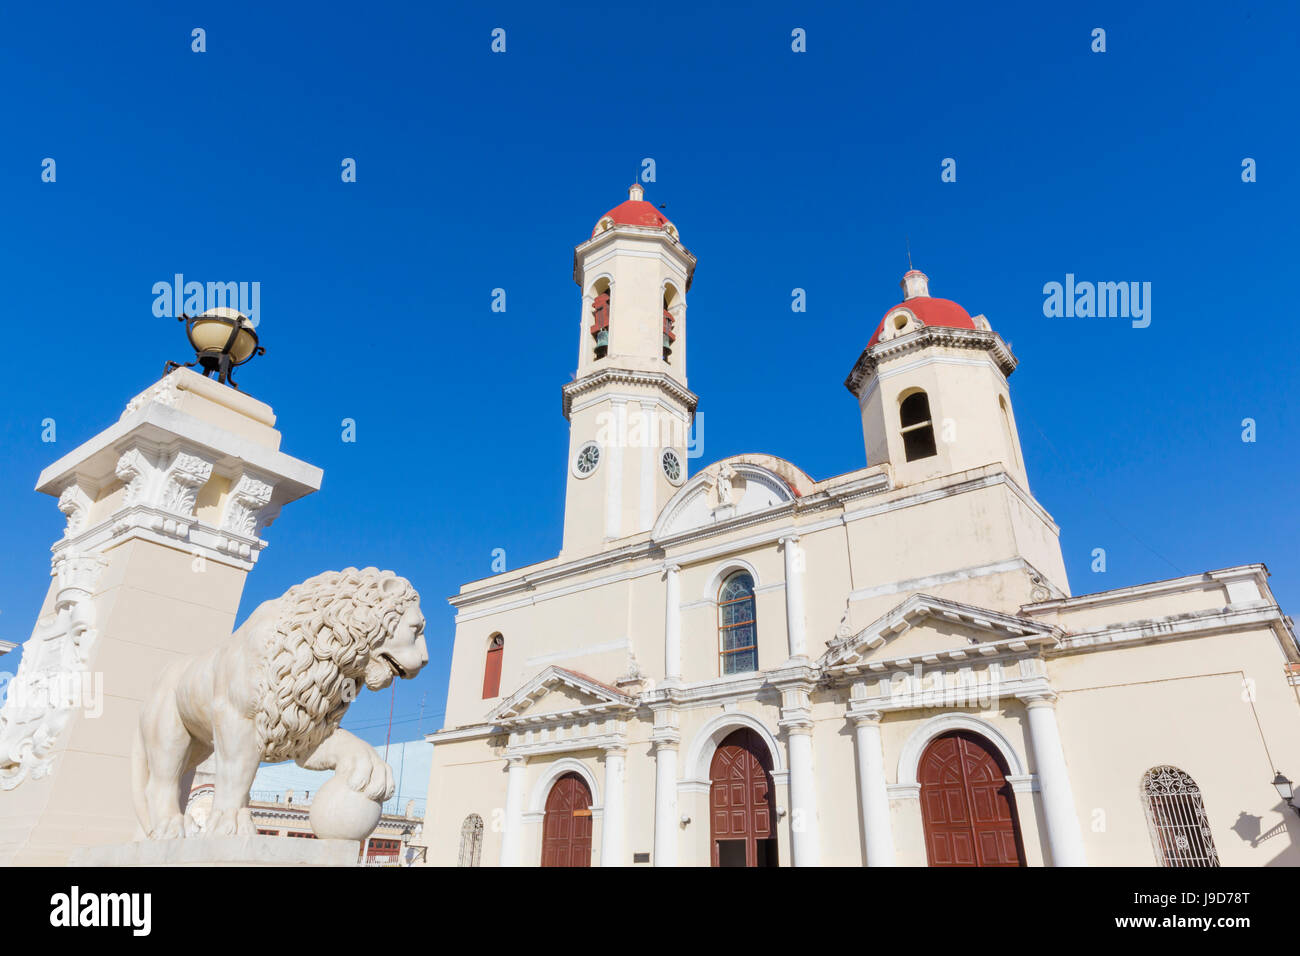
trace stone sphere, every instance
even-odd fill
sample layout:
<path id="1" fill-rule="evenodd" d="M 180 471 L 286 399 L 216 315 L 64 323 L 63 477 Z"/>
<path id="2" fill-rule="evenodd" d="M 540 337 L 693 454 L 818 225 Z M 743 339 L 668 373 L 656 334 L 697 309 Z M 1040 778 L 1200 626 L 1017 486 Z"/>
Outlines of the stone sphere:
<path id="1" fill-rule="evenodd" d="M 315 794 L 310 805 L 309 818 L 312 830 L 319 839 L 363 840 L 372 833 L 380 818 L 382 805 L 351 789 L 340 776 L 334 775 Z"/>

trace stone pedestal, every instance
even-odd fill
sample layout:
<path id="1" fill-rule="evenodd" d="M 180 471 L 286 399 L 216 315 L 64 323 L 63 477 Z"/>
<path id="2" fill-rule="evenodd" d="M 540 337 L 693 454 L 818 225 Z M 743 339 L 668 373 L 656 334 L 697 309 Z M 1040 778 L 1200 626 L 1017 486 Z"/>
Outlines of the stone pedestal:
<path id="1" fill-rule="evenodd" d="M 358 866 L 361 846 L 359 841 L 295 839 L 260 835 L 241 837 L 210 837 L 134 842 L 74 850 L 70 859 L 71 865 L 96 867 L 221 866 Z"/>
<path id="2" fill-rule="evenodd" d="M 259 535 L 284 505 L 320 488 L 321 470 L 280 452 L 274 416 L 268 405 L 186 369 L 179 369 L 131 401 L 118 422 L 51 465 L 40 476 L 36 490 L 55 497 L 67 520 L 64 536 L 53 545 L 53 582 L 0 713 L 0 865 L 64 865 L 74 848 L 128 842 L 139 833 L 131 799 L 129 767 L 140 702 L 166 665 L 230 639 L 246 575 L 267 543 Z"/>

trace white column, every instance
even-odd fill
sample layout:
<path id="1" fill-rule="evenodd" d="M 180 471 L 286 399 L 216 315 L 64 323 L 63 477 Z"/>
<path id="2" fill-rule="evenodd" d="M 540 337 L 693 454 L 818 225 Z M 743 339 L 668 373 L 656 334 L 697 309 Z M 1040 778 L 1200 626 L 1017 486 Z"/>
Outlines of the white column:
<path id="1" fill-rule="evenodd" d="M 623 450 L 627 437 L 626 402 L 617 400 L 611 403 L 611 414 L 614 420 L 607 432 L 608 441 L 603 450 L 606 457 L 605 498 L 606 509 L 605 520 L 605 539 L 615 539 L 622 535 L 621 525 L 623 504 Z"/>
<path id="2" fill-rule="evenodd" d="M 504 867 L 520 866 L 520 846 L 522 834 L 522 819 L 526 766 L 526 759 L 519 757 L 507 757 L 507 786 L 504 815 L 500 865 Z"/>
<path id="3" fill-rule="evenodd" d="M 656 762 L 654 840 L 654 851 L 653 862 L 655 867 L 672 867 L 677 865 L 678 821 L 677 788 L 677 770 L 678 740 L 656 740 L 655 758 Z"/>
<path id="4" fill-rule="evenodd" d="M 624 838 L 624 772 L 626 748 L 610 747 L 605 749 L 605 787 L 600 860 L 601 867 L 616 867 L 626 865 L 623 848 Z"/>
<path id="5" fill-rule="evenodd" d="M 681 672 L 681 657 L 680 638 L 681 628 L 680 605 L 680 566 L 671 564 L 665 566 L 666 584 L 665 597 L 665 631 L 664 660 L 666 682 L 676 682 L 680 680 Z"/>
<path id="6" fill-rule="evenodd" d="M 785 589 L 789 658 L 806 658 L 806 625 L 803 583 L 804 557 L 798 546 L 799 538 L 796 534 L 780 538 L 784 553 Z"/>
<path id="7" fill-rule="evenodd" d="M 1056 715 L 1054 694 L 1025 696 L 1030 734 L 1030 742 L 1034 757 L 1052 862 L 1052 866 L 1086 866 L 1085 854 L 1070 782 L 1061 743 Z"/>
<path id="8" fill-rule="evenodd" d="M 885 778 L 879 712 L 860 712 L 849 714 L 854 725 L 858 770 L 858 784 L 862 826 L 866 848 L 866 866 L 893 866 L 895 862 L 889 799 Z"/>
<path id="9" fill-rule="evenodd" d="M 808 723 L 787 724 L 788 748 L 790 771 L 791 834 L 793 862 L 796 867 L 812 867 L 820 864 L 820 851 L 815 784 L 812 762 L 812 725 Z"/>
<path id="10" fill-rule="evenodd" d="M 656 407 L 647 400 L 638 404 L 639 428 L 638 433 L 643 437 L 640 452 L 640 471 L 637 532 L 650 530 L 653 526 L 655 515 L 655 475 L 660 453 Z"/>

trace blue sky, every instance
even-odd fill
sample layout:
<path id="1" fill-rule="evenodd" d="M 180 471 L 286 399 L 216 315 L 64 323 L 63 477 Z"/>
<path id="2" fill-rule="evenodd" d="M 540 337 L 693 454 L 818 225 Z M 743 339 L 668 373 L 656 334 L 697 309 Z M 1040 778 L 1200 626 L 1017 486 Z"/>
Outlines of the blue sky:
<path id="1" fill-rule="evenodd" d="M 243 370 L 241 385 L 276 408 L 286 451 L 325 469 L 322 491 L 284 510 L 247 585 L 241 614 L 323 568 L 375 564 L 406 574 L 424 594 L 432 662 L 416 681 L 355 703 L 344 725 L 382 745 L 392 705 L 394 741 L 440 726 L 454 620 L 443 598 L 489 571 L 493 548 L 505 548 L 510 568 L 555 556 L 560 540 L 568 438 L 558 395 L 575 362 L 572 250 L 653 157 L 647 199 L 663 204 L 700 262 L 690 297 L 690 382 L 706 420 L 703 461 L 759 450 L 785 456 L 819 479 L 865 465 L 856 404 L 841 383 L 884 311 L 898 300 L 906 238 L 934 293 L 986 314 L 1021 359 L 1011 387 L 1033 491 L 1057 521 L 1076 594 L 1258 560 L 1268 563 L 1284 610 L 1300 606 L 1293 468 L 1297 447 L 1294 66 L 1297 14 L 1233 2 L 1214 10 L 1167 4 L 947 4 L 537 5 L 319 4 L 290 11 L 233 1 L 225 4 L 10 5 L 0 26 L 0 207 L 5 319 L 0 638 L 25 640 L 48 584 L 47 550 L 64 523 L 53 503 L 32 491 L 39 470 L 116 420 L 125 402 L 187 351 L 177 322 L 152 316 L 152 284 L 173 277 L 260 282 L 264 356 Z M 1043 283 L 1078 279 L 1152 282 L 1152 323 L 1043 317 Z M 808 312 L 790 312 L 792 288 L 807 289 Z M 357 160 L 357 183 L 340 182 L 342 158 Z M 507 290 L 507 313 L 490 312 L 492 289 Z M 1095 547 L 1107 549 L 1107 573 L 1089 571 Z M 1240 181 L 1244 157 L 1258 161 L 1258 182 Z M 56 419 L 57 443 L 40 442 L 42 419 Z M 206 29 L 207 53 L 191 52 L 192 28 Z M 1093 28 L 1107 30 L 1107 52 L 1090 52 Z M 807 53 L 791 51 L 792 29 L 807 30 Z M 57 182 L 40 181 L 44 157 L 57 160 Z M 957 182 L 940 182 L 940 163 L 957 160 Z M 357 443 L 341 442 L 343 418 L 357 421 Z M 506 53 L 489 51 L 495 27 L 506 29 Z M 1257 442 L 1240 440 L 1246 417 L 1257 421 Z"/>
<path id="2" fill-rule="evenodd" d="M 379 752 L 388 762 L 393 771 L 395 790 L 394 795 L 384 805 L 384 812 L 402 814 L 408 801 L 417 800 L 417 815 L 423 816 L 429 786 L 432 761 L 432 748 L 424 739 L 407 741 L 403 743 L 394 742 L 386 749 L 382 739 L 375 742 Z M 313 771 L 304 769 L 291 762 L 274 764 L 265 764 L 259 769 L 250 790 L 261 799 L 269 799 L 273 795 L 283 795 L 291 789 L 300 800 L 307 799 L 333 775 L 333 771 Z"/>

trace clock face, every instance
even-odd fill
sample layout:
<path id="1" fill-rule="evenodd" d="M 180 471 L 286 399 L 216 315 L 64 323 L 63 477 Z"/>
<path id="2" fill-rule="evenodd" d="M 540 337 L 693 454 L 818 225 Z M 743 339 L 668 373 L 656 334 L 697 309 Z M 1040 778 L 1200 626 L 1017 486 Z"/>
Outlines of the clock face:
<path id="1" fill-rule="evenodd" d="M 683 473 L 681 461 L 676 452 L 672 449 L 668 449 L 663 452 L 661 459 L 661 465 L 664 473 L 668 480 L 674 484 L 680 483 Z"/>
<path id="2" fill-rule="evenodd" d="M 601 453 L 599 445 L 594 442 L 589 442 L 580 448 L 575 458 L 573 468 L 576 475 L 581 478 L 587 477 L 594 472 L 600 463 Z"/>

